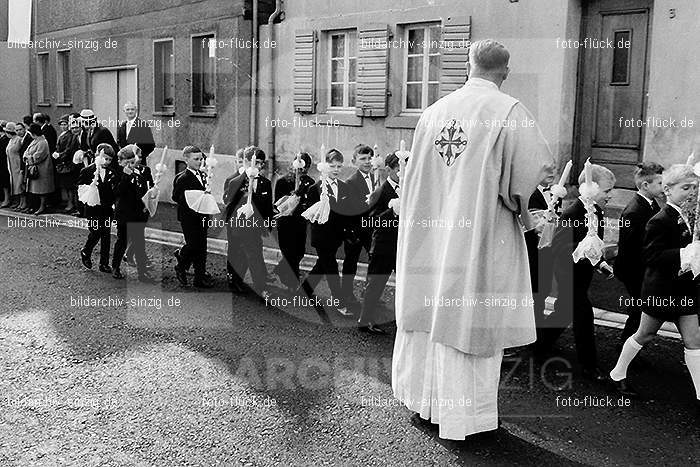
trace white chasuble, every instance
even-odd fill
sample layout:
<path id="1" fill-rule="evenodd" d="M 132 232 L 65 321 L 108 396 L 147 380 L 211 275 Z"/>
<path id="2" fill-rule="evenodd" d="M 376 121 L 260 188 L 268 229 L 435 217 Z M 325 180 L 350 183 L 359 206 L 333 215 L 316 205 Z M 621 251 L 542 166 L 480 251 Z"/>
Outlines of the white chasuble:
<path id="1" fill-rule="evenodd" d="M 403 174 L 397 259 L 396 312 L 397 326 L 400 332 L 420 331 L 429 333 L 431 342 L 448 346 L 468 354 L 484 357 L 499 356 L 503 348 L 525 345 L 535 341 L 534 318 L 527 251 L 518 215 L 520 198 L 526 209 L 529 197 L 554 164 L 552 155 L 538 127 L 528 110 L 514 98 L 500 91 L 494 83 L 473 77 L 460 89 L 441 99 L 424 111 L 415 130 L 410 159 Z"/>

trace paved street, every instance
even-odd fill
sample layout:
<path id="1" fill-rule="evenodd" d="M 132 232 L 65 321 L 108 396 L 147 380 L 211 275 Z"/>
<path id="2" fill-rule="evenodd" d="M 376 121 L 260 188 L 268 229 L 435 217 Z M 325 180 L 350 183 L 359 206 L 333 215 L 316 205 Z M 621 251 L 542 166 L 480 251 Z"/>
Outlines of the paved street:
<path id="1" fill-rule="evenodd" d="M 143 286 L 132 280 L 136 271 L 127 267 L 128 282 L 118 282 L 102 272 L 84 270 L 77 255 L 86 233 L 69 227 L 8 228 L 8 217 L 0 216 L 0 445 L 0 466 L 108 465 L 131 466 L 192 465 L 696 465 L 700 460 L 700 422 L 692 411 L 693 389 L 682 359 L 682 342 L 661 337 L 641 353 L 650 366 L 632 369 L 630 377 L 645 399 L 621 403 L 607 387 L 570 378 L 569 361 L 576 360 L 569 331 L 560 343 L 562 357 L 540 366 L 527 356 L 508 358 L 503 365 L 500 402 L 503 427 L 494 434 L 480 435 L 460 443 L 439 440 L 435 429 L 412 419 L 411 413 L 392 398 L 390 369 L 393 338 L 358 334 L 349 319 L 331 313 L 334 327 L 323 324 L 311 307 L 266 307 L 254 297 L 234 297 L 224 289 L 224 257 L 209 255 L 209 269 L 218 283 L 214 291 L 198 292 L 179 288 L 173 274 L 172 248 L 149 242 L 147 250 L 164 282 L 157 286 Z M 604 369 L 613 366 L 617 330 L 598 328 L 598 345 Z M 273 286 L 273 297 L 292 299 Z M 613 407 L 590 406 L 612 403 Z"/>

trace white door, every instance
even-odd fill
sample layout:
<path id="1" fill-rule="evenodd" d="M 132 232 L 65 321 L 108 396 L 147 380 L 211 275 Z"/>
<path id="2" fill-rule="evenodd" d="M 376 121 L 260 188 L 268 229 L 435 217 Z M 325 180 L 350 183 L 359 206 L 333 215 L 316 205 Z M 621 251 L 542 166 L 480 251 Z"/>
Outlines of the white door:
<path id="1" fill-rule="evenodd" d="M 130 101 L 138 105 L 137 69 L 126 69 L 91 72 L 91 107 L 100 122 L 112 132 L 116 140 L 116 131 L 118 122 L 125 119 L 123 106 L 126 102 Z"/>

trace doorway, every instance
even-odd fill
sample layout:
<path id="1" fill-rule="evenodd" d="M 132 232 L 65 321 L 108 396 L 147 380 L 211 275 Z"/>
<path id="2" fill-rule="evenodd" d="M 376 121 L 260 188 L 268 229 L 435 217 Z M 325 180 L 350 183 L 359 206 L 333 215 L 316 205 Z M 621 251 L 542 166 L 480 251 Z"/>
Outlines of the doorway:
<path id="1" fill-rule="evenodd" d="M 634 188 L 633 167 L 642 160 L 646 112 L 646 96 L 648 80 L 648 52 L 650 40 L 650 20 L 653 0 L 590 0 L 584 5 L 581 42 L 589 41 L 580 47 L 579 84 L 577 111 L 577 164 L 580 170 L 588 156 L 591 161 L 606 166 L 616 174 L 618 188 Z"/>
<path id="2" fill-rule="evenodd" d="M 138 105 L 138 80 L 137 67 L 132 67 L 89 69 L 90 97 L 90 107 L 98 118 L 112 133 L 116 137 L 118 122 L 126 118 L 122 107 L 127 101 L 131 101 Z"/>

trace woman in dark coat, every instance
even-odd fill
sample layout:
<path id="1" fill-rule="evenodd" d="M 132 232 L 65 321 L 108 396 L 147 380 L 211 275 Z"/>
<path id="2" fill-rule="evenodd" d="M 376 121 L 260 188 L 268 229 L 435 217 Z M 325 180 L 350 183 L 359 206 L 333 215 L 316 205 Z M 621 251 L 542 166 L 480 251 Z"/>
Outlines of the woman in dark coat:
<path id="1" fill-rule="evenodd" d="M 0 208 L 4 208 L 10 206 L 10 176 L 6 151 L 10 138 L 5 134 L 4 129 L 7 122 L 3 120 L 0 120 L 0 188 L 3 192 L 3 201 L 0 205 Z"/>
<path id="2" fill-rule="evenodd" d="M 48 195 L 54 192 L 55 188 L 54 183 L 53 165 L 50 154 L 48 143 L 42 134 L 41 125 L 34 123 L 27 128 L 33 139 L 24 154 L 26 166 L 26 175 L 28 183 L 27 192 L 38 195 L 40 199 L 40 207 L 33 214 L 38 215 L 46 212 L 46 203 Z M 32 171 L 36 171 L 36 175 L 32 177 Z"/>
<path id="3" fill-rule="evenodd" d="M 66 115 L 59 120 L 59 124 L 62 131 L 58 138 L 56 151 L 53 155 L 57 174 L 57 188 L 61 190 L 62 198 L 67 199 L 67 204 L 64 213 L 73 213 L 77 207 L 77 181 L 79 173 L 79 167 L 73 163 L 73 157 L 75 153 L 79 148 L 79 142 L 77 137 L 70 128 L 79 127 L 79 121 L 72 116 Z"/>

